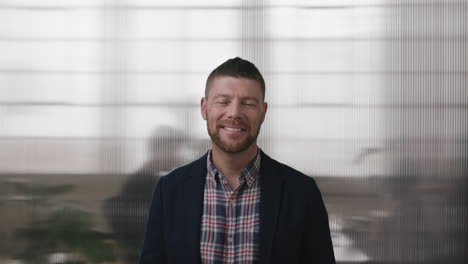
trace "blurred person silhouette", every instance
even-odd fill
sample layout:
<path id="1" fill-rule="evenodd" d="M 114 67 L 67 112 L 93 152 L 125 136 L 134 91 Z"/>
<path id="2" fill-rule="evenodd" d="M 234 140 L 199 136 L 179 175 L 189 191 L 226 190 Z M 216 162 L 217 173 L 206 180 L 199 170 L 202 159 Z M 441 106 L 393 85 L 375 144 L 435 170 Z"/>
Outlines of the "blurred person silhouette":
<path id="1" fill-rule="evenodd" d="M 149 142 L 149 158 L 140 169 L 130 175 L 123 184 L 119 194 L 108 199 L 104 203 L 104 211 L 105 217 L 119 243 L 123 247 L 125 258 L 128 263 L 137 263 L 141 249 L 147 215 L 147 210 L 152 194 L 155 185 L 158 181 L 160 177 L 166 174 L 178 165 L 180 161 L 177 153 L 181 147 L 182 133 L 174 128 L 167 126 L 161 126 L 156 129 Z"/>
<path id="2" fill-rule="evenodd" d="M 368 253 L 373 259 L 379 262 L 389 261 L 393 263 L 429 263 L 427 259 L 420 259 L 431 254 L 429 253 L 421 254 L 424 249 L 424 245 L 427 239 L 424 232 L 418 229 L 422 226 L 423 220 L 420 214 L 421 209 L 419 188 L 420 180 L 420 167 L 415 160 L 408 158 L 399 161 L 398 168 L 394 174 L 386 177 L 382 182 L 384 191 L 381 195 L 380 199 L 385 206 L 385 210 L 380 210 L 372 214 L 373 220 L 371 224 L 368 245 L 367 247 Z"/>
<path id="3" fill-rule="evenodd" d="M 255 263 L 322 263 L 331 264 L 335 262 L 327 214 L 319 189 L 313 179 L 267 156 L 257 145 L 257 138 L 267 110 L 265 99 L 265 81 L 256 66 L 250 62 L 237 57 L 226 61 L 210 73 L 205 86 L 205 95 L 200 102 L 202 118 L 207 121 L 207 129 L 211 139 L 211 149 L 199 159 L 185 166 L 176 169 L 160 179 L 156 186 L 149 211 L 144 244 L 139 264 L 188 263 L 240 263 L 244 264 Z"/>

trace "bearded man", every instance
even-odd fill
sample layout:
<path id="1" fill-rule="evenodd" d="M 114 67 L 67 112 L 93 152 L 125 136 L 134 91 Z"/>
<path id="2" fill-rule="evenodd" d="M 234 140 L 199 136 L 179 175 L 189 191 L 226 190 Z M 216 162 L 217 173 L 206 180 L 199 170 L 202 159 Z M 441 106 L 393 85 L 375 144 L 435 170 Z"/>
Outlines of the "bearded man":
<path id="1" fill-rule="evenodd" d="M 249 61 L 236 57 L 225 62 L 212 71 L 207 80 L 205 88 L 205 96 L 201 100 L 201 114 L 207 125 L 208 133 L 211 139 L 211 149 L 201 158 L 187 165 L 176 169 L 159 180 L 156 186 L 150 208 L 140 264 L 179 263 L 227 264 L 314 263 L 335 263 L 326 209 L 315 181 L 311 178 L 267 156 L 257 145 L 257 139 L 269 105 L 265 101 L 265 81 L 258 69 Z"/>

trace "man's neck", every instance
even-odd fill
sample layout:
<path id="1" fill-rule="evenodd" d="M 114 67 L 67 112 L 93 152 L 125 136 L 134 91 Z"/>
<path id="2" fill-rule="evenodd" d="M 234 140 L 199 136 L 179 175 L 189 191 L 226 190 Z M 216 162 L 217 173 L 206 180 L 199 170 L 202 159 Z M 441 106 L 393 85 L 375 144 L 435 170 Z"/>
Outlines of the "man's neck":
<path id="1" fill-rule="evenodd" d="M 240 171 L 248 166 L 256 156 L 258 149 L 257 145 L 254 144 L 246 150 L 242 152 L 236 153 L 227 153 L 223 151 L 214 145 L 212 147 L 211 158 L 212 156 L 212 161 L 216 168 L 227 178 L 228 182 L 233 182 L 234 184 L 230 187 L 237 187 L 240 173 Z"/>

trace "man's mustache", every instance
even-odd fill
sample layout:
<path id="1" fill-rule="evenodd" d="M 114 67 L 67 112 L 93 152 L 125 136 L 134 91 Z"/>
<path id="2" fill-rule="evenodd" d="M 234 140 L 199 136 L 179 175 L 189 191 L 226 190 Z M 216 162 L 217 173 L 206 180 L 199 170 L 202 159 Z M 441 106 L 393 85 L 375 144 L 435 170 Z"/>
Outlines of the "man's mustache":
<path id="1" fill-rule="evenodd" d="M 245 129 L 248 128 L 248 125 L 241 121 L 228 120 L 225 120 L 218 122 L 217 126 L 228 126 L 237 127 L 241 127 Z"/>

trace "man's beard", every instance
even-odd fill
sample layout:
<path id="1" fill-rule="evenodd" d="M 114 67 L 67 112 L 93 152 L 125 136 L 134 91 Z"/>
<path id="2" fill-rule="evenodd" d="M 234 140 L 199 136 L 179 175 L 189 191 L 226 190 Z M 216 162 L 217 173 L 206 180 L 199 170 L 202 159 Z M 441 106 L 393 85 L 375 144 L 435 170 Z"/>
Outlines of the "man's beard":
<path id="1" fill-rule="evenodd" d="M 259 125 L 253 136 L 248 135 L 248 136 L 243 142 L 231 144 L 228 144 L 222 140 L 218 132 L 220 128 L 217 124 L 214 131 L 210 131 L 210 123 L 207 118 L 207 127 L 208 133 L 215 145 L 222 150 L 227 153 L 232 153 L 230 154 L 238 153 L 242 152 L 248 149 L 251 145 L 255 143 L 258 137 L 260 131 L 261 123 Z"/>

